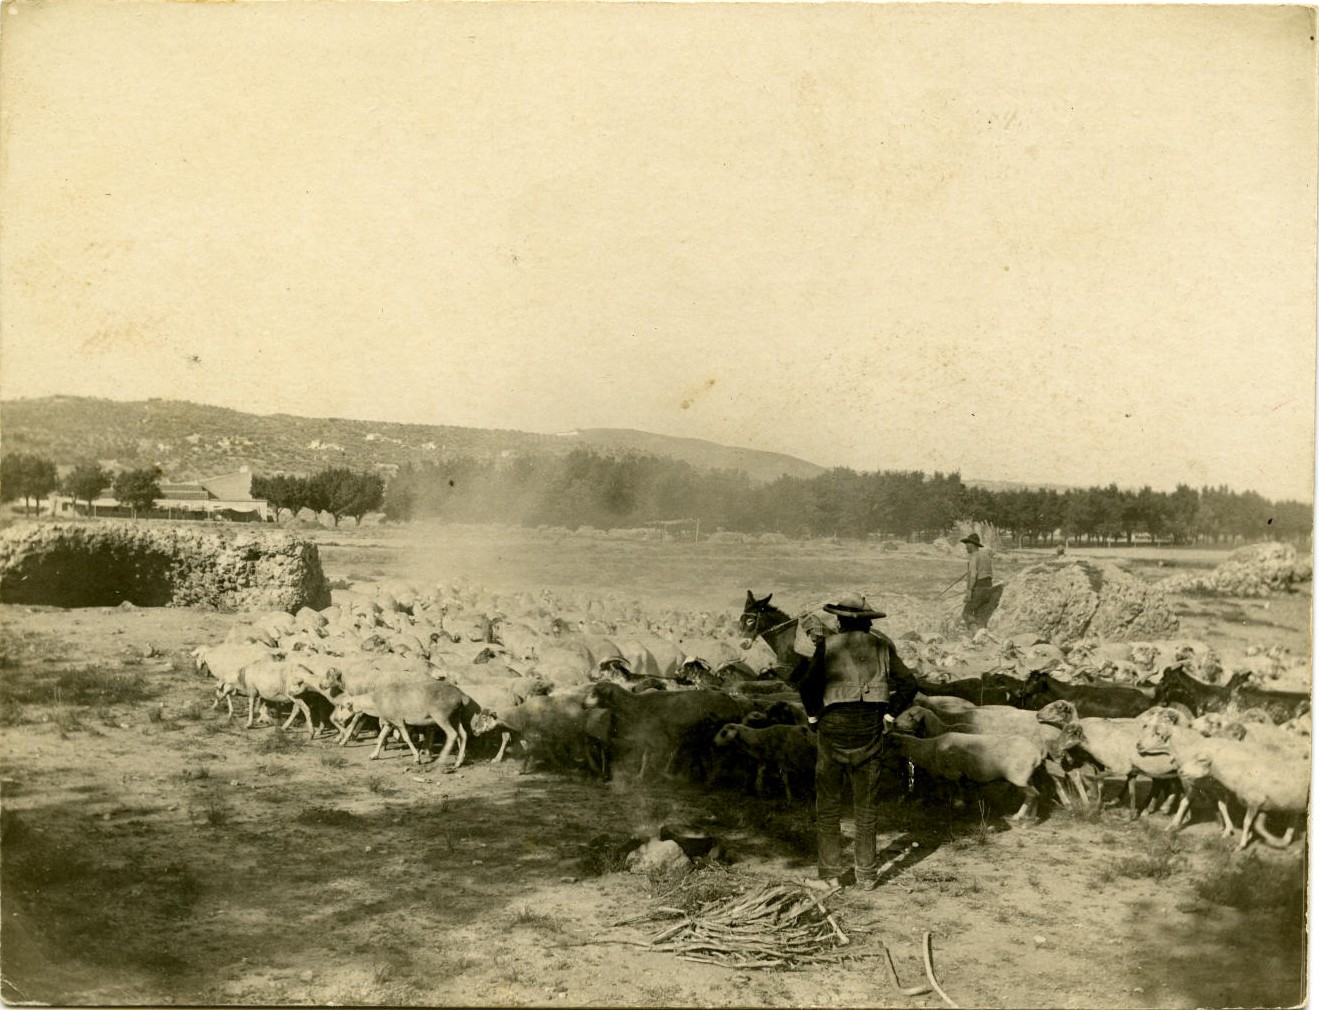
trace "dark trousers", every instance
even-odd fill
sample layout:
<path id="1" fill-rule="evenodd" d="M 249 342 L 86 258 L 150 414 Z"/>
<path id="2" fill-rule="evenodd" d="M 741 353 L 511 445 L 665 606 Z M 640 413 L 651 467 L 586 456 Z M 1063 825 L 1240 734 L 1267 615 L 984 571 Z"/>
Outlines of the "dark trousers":
<path id="1" fill-rule="evenodd" d="M 962 615 L 962 620 L 969 629 L 977 629 L 986 627 L 989 615 L 989 608 L 992 598 L 993 583 L 991 578 L 982 578 L 977 581 L 965 603 Z"/>
<path id="2" fill-rule="evenodd" d="M 884 705 L 856 703 L 831 706 L 821 715 L 819 723 L 816 774 L 817 863 L 820 879 L 840 877 L 845 870 L 842 860 L 841 809 L 846 781 L 850 775 L 855 828 L 854 863 L 858 883 L 870 883 L 875 879 L 877 868 L 876 852 L 877 796 L 881 773 L 880 755 L 881 751 Z"/>

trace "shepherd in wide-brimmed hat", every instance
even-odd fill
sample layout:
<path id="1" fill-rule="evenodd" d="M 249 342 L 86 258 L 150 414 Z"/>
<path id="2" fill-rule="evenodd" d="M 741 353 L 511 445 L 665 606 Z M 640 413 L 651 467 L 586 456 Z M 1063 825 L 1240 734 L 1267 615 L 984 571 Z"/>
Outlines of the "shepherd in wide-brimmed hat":
<path id="1" fill-rule="evenodd" d="M 823 609 L 827 612 L 843 618 L 872 620 L 886 617 L 886 613 L 870 608 L 863 596 L 854 594 L 842 597 L 837 603 L 824 605 Z"/>
<path id="2" fill-rule="evenodd" d="M 886 615 L 857 594 L 848 594 L 822 608 L 838 618 L 839 632 L 820 637 L 799 690 L 810 721 L 817 731 L 816 806 L 818 878 L 807 885 L 831 890 L 853 880 L 861 886 L 874 886 L 878 875 L 876 845 L 877 797 L 884 771 L 879 761 L 886 715 L 899 713 L 911 703 L 919 687 L 889 638 L 871 629 L 871 622 Z M 843 793 L 849 781 L 855 829 L 854 846 L 849 866 L 844 864 L 840 823 Z"/>
<path id="3" fill-rule="evenodd" d="M 986 626 L 992 606 L 993 569 L 991 552 L 984 548 L 978 533 L 972 532 L 959 541 L 967 546 L 968 562 L 962 619 L 968 630 L 973 631 Z"/>

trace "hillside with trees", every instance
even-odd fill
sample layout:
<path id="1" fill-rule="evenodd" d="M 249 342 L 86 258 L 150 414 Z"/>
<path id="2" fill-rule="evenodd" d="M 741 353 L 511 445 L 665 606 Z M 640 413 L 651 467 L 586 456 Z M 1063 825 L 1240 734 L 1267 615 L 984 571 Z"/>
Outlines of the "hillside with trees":
<path id="1" fill-rule="evenodd" d="M 171 481 L 187 481 L 248 467 L 255 473 L 308 475 L 326 468 L 374 469 L 386 474 L 403 465 L 422 466 L 457 457 L 491 461 L 524 455 L 563 456 L 583 446 L 612 456 L 639 452 L 675 458 L 705 469 L 737 469 L 762 482 L 784 475 L 812 477 L 824 468 L 788 455 L 729 447 L 697 439 L 676 438 L 626 429 L 589 429 L 555 435 L 504 430 L 255 414 L 183 401 L 155 400 L 129 402 L 60 396 L 0 402 L 5 449 L 53 459 L 61 468 L 86 459 L 113 470 L 158 466 Z"/>

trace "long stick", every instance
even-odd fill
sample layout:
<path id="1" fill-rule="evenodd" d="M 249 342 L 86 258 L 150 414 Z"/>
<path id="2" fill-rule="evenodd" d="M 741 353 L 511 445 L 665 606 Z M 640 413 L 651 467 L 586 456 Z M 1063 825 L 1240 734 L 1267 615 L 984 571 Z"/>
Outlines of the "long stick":
<path id="1" fill-rule="evenodd" d="M 941 598 L 950 590 L 967 577 L 967 573 L 963 573 L 952 583 L 943 590 L 936 598 L 936 600 Z"/>
<path id="2" fill-rule="evenodd" d="M 906 987 L 902 985 L 889 949 L 881 943 L 884 955 L 887 960 L 895 986 L 904 995 L 911 997 L 927 994 L 930 990 L 928 986 L 920 986 Z"/>
<path id="3" fill-rule="evenodd" d="M 932 963 L 932 932 L 926 931 L 924 938 L 924 963 L 927 976 L 934 990 L 950 1008 L 957 1010 L 958 1005 L 951 1000 L 940 986 L 934 975 Z"/>

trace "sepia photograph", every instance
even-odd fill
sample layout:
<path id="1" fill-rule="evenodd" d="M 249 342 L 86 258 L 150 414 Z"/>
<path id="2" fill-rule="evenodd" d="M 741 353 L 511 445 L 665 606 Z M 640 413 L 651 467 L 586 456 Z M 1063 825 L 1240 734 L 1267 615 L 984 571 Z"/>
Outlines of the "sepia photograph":
<path id="1" fill-rule="evenodd" d="M 366 0 L 3 0 L 0 4 L 0 1001 L 9 1006 L 1268 1008 L 1307 1005 L 1319 181 L 1316 7 L 1295 5 Z"/>

